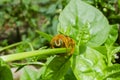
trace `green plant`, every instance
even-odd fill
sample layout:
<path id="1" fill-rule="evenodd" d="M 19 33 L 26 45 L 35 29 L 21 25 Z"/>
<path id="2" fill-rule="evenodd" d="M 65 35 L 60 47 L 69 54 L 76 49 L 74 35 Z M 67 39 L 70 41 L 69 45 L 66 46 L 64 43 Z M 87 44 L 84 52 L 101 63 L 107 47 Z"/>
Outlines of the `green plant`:
<path id="1" fill-rule="evenodd" d="M 39 71 L 33 71 L 29 69 L 26 66 L 24 69 L 24 73 L 21 78 L 21 80 L 28 80 L 26 79 L 33 80 L 82 80 L 119 80 L 120 78 L 119 76 L 120 72 L 120 65 L 118 64 L 113 64 L 112 61 L 114 59 L 113 55 L 120 51 L 120 46 L 115 44 L 115 42 L 118 37 L 118 24 L 112 25 L 109 24 L 107 19 L 99 10 L 92 6 L 80 0 L 71 0 L 69 3 L 61 13 L 59 17 L 59 23 L 57 27 L 58 32 L 63 34 L 69 36 L 74 39 L 76 43 L 75 48 L 74 54 L 71 56 L 55 55 L 59 53 L 62 54 L 66 52 L 66 48 L 52 49 L 44 49 L 42 55 L 42 52 L 39 51 L 27 52 L 19 54 L 14 54 L 3 56 L 1 56 L 2 60 L 7 62 L 15 60 L 22 59 L 26 57 L 30 57 L 40 55 L 40 59 L 42 59 L 41 56 L 47 58 L 47 62 L 41 67 Z M 50 41 L 51 37 L 51 36 L 41 32 L 37 32 L 44 36 L 45 35 L 46 35 L 46 39 Z M 22 55 L 17 58 L 10 58 L 16 55 Z M 4 80 L 4 76 L 2 76 L 0 80 Z M 12 76 L 10 70 L 8 75 Z M 45 51 L 46 52 L 47 50 L 47 54 L 44 54 Z M 53 56 L 49 57 L 47 56 L 53 55 L 55 56 Z M 23 54 L 27 55 L 28 56 L 23 56 Z M 25 54 L 28 53 L 29 55 Z M 49 52 L 52 51 L 54 52 Z"/>
<path id="2" fill-rule="evenodd" d="M 39 0 L 41 1 L 36 0 L 34 1 L 30 0 L 24 1 L 26 0 L 1 0 L 0 3 L 0 36 L 0 47 L 8 46 L 9 45 L 18 42 L 26 40 L 33 42 L 31 43 L 34 49 L 37 49 L 45 44 L 46 44 L 46 40 L 40 37 L 39 38 L 37 33 L 36 35 L 36 30 L 40 30 L 50 34 L 55 35 L 57 33 L 56 28 L 58 21 L 58 16 L 61 11 L 67 3 L 70 0 L 63 1 L 65 0 L 56 0 L 58 1 L 50 0 Z M 21 45 L 19 46 L 21 50 L 17 49 L 16 52 L 30 50 L 29 46 L 25 46 L 26 48 L 26 49 L 21 47 Z M 39 44 L 41 45 L 36 45 Z"/>

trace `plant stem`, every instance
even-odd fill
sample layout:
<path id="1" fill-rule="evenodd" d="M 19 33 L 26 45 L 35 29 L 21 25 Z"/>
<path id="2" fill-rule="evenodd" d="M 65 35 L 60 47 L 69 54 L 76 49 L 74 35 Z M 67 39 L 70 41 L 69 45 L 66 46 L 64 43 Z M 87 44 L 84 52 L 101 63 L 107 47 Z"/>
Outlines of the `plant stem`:
<path id="1" fill-rule="evenodd" d="M 26 58 L 35 56 L 39 56 L 39 58 L 43 58 L 53 55 L 58 54 L 62 54 L 68 52 L 70 52 L 70 49 L 62 48 L 56 48 L 54 49 L 50 49 L 38 50 L 27 52 L 18 53 L 9 55 L 1 56 L 0 57 L 1 58 L 6 62 L 15 61 L 16 60 L 20 60 Z"/>
<path id="2" fill-rule="evenodd" d="M 1 48 L 0 51 L 2 51 L 6 49 L 8 49 L 15 46 L 19 45 L 23 42 L 17 42 L 19 43 L 15 43 L 11 45 Z"/>
<path id="3" fill-rule="evenodd" d="M 112 57 L 111 59 L 112 55 L 111 54 L 112 50 L 111 46 L 107 46 L 106 44 L 107 52 L 107 60 L 108 66 L 111 66 L 113 64 L 111 63 Z"/>

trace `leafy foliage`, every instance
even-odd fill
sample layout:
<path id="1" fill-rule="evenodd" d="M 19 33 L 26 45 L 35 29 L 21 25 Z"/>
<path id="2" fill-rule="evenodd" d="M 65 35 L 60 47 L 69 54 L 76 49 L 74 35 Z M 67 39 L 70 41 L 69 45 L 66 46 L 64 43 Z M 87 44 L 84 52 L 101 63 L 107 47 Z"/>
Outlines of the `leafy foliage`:
<path id="1" fill-rule="evenodd" d="M 70 63 L 69 58 L 61 57 L 62 56 L 57 56 L 55 57 L 54 57 L 46 67 L 45 72 L 43 74 L 41 79 L 46 80 L 59 80 L 65 75 L 68 70 L 70 66 Z M 57 63 L 57 64 L 56 65 L 56 63 Z"/>
<path id="2" fill-rule="evenodd" d="M 23 41 L 27 41 L 18 47 L 21 47 L 18 51 L 25 48 L 25 50 L 20 51 L 27 51 L 37 49 L 41 46 L 44 46 L 42 42 L 42 40 L 44 41 L 48 40 L 49 41 L 51 40 L 52 36 L 45 33 L 41 32 L 42 31 L 53 34 L 56 34 L 57 32 L 54 28 L 56 29 L 57 27 L 58 32 L 68 36 L 69 36 L 75 40 L 76 44 L 74 54 L 70 56 L 58 55 L 53 56 L 46 59 L 47 60 L 43 66 L 37 71 L 31 70 L 25 67 L 24 72 L 21 77 L 21 80 L 29 79 L 30 80 L 119 80 L 120 78 L 120 65 L 118 64 L 113 64 L 112 61 L 114 61 L 115 57 L 113 56 L 120 51 L 120 46 L 116 42 L 117 39 L 119 35 L 118 32 L 118 26 L 117 24 L 111 25 L 110 26 L 109 21 L 111 24 L 116 22 L 110 20 L 110 19 L 114 19 L 110 16 L 114 16 L 114 18 L 119 20 L 119 18 L 115 18 L 116 14 L 112 15 L 114 12 L 116 8 L 112 7 L 111 4 L 116 2 L 109 0 L 112 2 L 109 4 L 107 4 L 106 1 L 101 2 L 103 1 L 87 0 L 76 0 L 66 1 L 66 2 L 62 0 L 54 1 L 54 0 L 51 2 L 55 2 L 55 4 L 49 3 L 50 1 L 51 0 L 41 0 L 37 2 L 39 2 L 37 5 L 36 1 L 29 0 L 25 1 L 26 0 L 21 0 L 21 3 L 17 2 L 17 3 L 21 4 L 20 7 L 24 7 L 26 9 L 22 11 L 21 10 L 21 8 L 16 10 L 14 14 L 7 15 L 11 16 L 12 15 L 12 17 L 16 15 L 16 12 L 21 12 L 21 13 L 22 17 L 19 15 L 20 22 L 22 22 L 22 18 L 23 18 L 26 17 L 24 22 L 29 26 L 32 26 L 28 30 L 29 34 L 27 35 L 31 36 L 28 38 L 25 36 L 22 37 Z M 40 17 L 39 13 L 44 14 L 42 17 L 46 19 L 45 20 L 46 23 L 42 24 L 41 28 L 40 25 L 36 25 L 37 23 L 37 19 L 39 22 L 38 14 Z M 11 80 L 12 80 L 12 76 L 9 68 L 4 62 L 5 66 L 5 67 L 2 66 L 3 62 L 2 60 L 0 66 L 1 67 L 5 68 L 9 73 L 6 75 L 10 76 Z M 59 11 L 58 8 L 61 9 L 65 6 L 68 1 L 68 4 L 60 14 L 59 19 L 59 24 L 58 21 L 58 15 Z M 45 36 L 46 40 L 43 40 L 44 39 L 40 37 L 38 38 L 35 37 L 39 34 L 43 37 Z M 110 15 L 107 16 L 108 11 L 111 11 Z M 3 71 L 1 79 L 2 77 L 4 80 L 4 73 Z M 49 7 L 44 4 L 51 4 Z M 42 4 L 45 7 L 39 6 L 40 5 L 38 4 Z M 35 34 L 33 30 L 37 31 L 37 34 L 36 32 Z M 90 4 L 94 5 L 95 7 L 91 6 Z M 110 6 L 105 7 L 106 4 Z M 33 13 L 38 13 L 37 15 L 34 15 L 35 14 Z M 41 31 L 38 31 L 37 29 L 40 29 Z M 25 46 L 27 42 L 28 46 Z M 102 11 L 102 10 L 104 6 L 104 10 Z M 56 27 L 56 26 L 58 22 L 58 26 Z M 1 70 L 3 68 L 0 68 L 0 72 Z M 100 10 L 98 10 L 99 8 L 100 6 Z M 10 22 L 11 18 L 9 18 Z M 20 25 L 18 26 L 22 26 L 24 25 Z M 61 53 L 63 52 L 65 51 L 61 51 Z M 7 78 L 5 79 L 5 80 L 9 79 Z M 62 5 L 60 4 L 65 3 Z M 5 23 L 4 21 L 1 22 Z M 18 25 L 17 23 L 14 24 Z M 38 8 L 41 7 L 41 9 Z M 35 17 L 31 18 L 33 16 Z M 118 23 L 117 20 L 116 23 Z M 45 56 L 45 54 L 42 55 Z M 13 22 L 15 21 L 14 19 Z M 51 28 L 49 27 L 52 26 Z M 38 44 L 41 43 L 40 45 Z M 51 55 L 53 54 L 52 52 Z"/>
<path id="3" fill-rule="evenodd" d="M 92 80 L 94 79 L 99 80 L 103 80 L 104 75 L 104 68 L 105 68 L 110 65 L 112 65 L 112 58 L 113 54 L 111 53 L 113 49 L 112 49 L 115 42 L 117 38 L 118 30 L 117 25 L 112 26 L 112 29 L 110 26 L 108 23 L 107 19 L 103 16 L 103 14 L 93 7 L 79 0 L 74 1 L 72 0 L 66 7 L 60 15 L 59 20 L 60 22 L 58 26 L 58 31 L 65 34 L 70 36 L 76 40 L 76 45 L 79 46 L 83 45 L 83 44 L 79 44 L 79 41 L 83 42 L 84 38 L 79 38 L 86 36 L 84 32 L 86 31 L 86 32 L 89 37 L 87 37 L 88 41 L 87 40 L 86 45 L 84 44 L 86 47 L 85 48 L 81 47 L 79 47 L 84 49 L 84 50 L 80 49 L 77 47 L 78 50 L 75 50 L 80 52 L 78 56 L 75 55 L 72 59 L 73 62 L 72 66 L 73 72 L 78 80 Z M 106 52 L 104 53 L 107 55 L 103 55 L 103 52 L 99 53 L 94 49 L 88 47 L 97 47 L 101 45 L 101 44 L 105 43 L 103 50 L 104 48 Z M 82 31 L 84 35 L 81 35 L 81 33 Z M 107 44 L 109 44 L 109 46 L 105 46 Z M 107 42 L 105 42 L 106 40 L 107 38 Z M 111 30 L 109 29 L 111 28 Z M 107 48 L 107 52 L 106 50 Z M 82 52 L 80 51 L 82 50 Z M 70 16 L 72 17 L 69 17 Z M 100 66 L 101 65 L 103 66 Z"/>
<path id="4" fill-rule="evenodd" d="M 86 33 L 89 33 L 90 38 L 88 38 L 89 40 L 87 44 L 91 46 L 98 46 L 102 44 L 103 44 L 106 39 L 108 35 L 108 33 L 110 29 L 110 27 L 109 27 L 107 19 L 104 17 L 102 13 L 95 8 L 81 1 L 77 0 L 75 1 L 71 1 L 66 7 L 60 15 L 59 20 L 60 21 L 58 31 L 64 33 L 69 31 L 66 30 L 70 30 L 68 34 L 71 35 L 72 35 L 72 36 L 75 40 L 78 39 L 77 42 L 80 39 L 79 36 L 82 37 L 80 34 L 80 32 L 82 29 L 83 28 L 87 26 L 88 32 L 86 30 Z M 88 25 L 86 25 L 84 24 L 88 23 Z M 74 2 L 75 4 L 72 3 Z M 70 16 L 72 17 L 69 17 Z M 77 37 L 79 38 L 76 38 Z"/>
<path id="5" fill-rule="evenodd" d="M 108 78 L 112 80 L 116 79 L 116 80 L 120 79 L 119 75 L 120 73 L 120 65 L 119 64 L 115 64 L 113 65 L 106 68 L 105 68 L 104 72 L 105 70 L 106 75 L 104 79 L 105 80 Z"/>
<path id="6" fill-rule="evenodd" d="M 103 71 L 102 73 L 102 71 L 106 66 L 104 59 L 104 56 L 102 54 L 95 50 L 88 47 L 87 47 L 85 51 L 85 52 L 78 56 L 74 57 L 73 58 L 72 63 L 73 63 L 72 65 L 72 69 L 77 79 L 78 80 L 80 79 L 85 80 L 89 79 L 90 80 L 96 79 L 97 80 L 101 80 L 98 78 L 102 78 Z"/>

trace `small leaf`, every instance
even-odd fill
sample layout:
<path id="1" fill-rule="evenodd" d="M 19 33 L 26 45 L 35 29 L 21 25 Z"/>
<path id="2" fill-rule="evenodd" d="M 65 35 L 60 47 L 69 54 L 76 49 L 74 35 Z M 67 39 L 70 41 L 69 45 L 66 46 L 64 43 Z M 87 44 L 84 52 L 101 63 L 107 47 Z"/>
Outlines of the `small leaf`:
<path id="1" fill-rule="evenodd" d="M 49 61 L 51 62 L 47 65 L 45 70 L 41 77 L 42 80 L 59 80 L 65 75 L 68 70 L 70 66 L 70 63 L 69 58 L 65 58 L 64 56 L 57 56 L 55 57 L 54 57 L 52 61 Z"/>
<path id="2" fill-rule="evenodd" d="M 120 73 L 120 64 L 114 64 L 114 65 L 107 67 L 104 69 L 105 75 L 105 76 L 104 80 L 109 80 L 107 79 L 112 80 L 116 80 L 120 79 L 120 75 L 119 77 Z"/>
<path id="3" fill-rule="evenodd" d="M 1 59 L 0 60 L 0 80 L 13 80 L 12 73 L 8 65 Z"/>
<path id="4" fill-rule="evenodd" d="M 116 24 L 114 25 L 109 26 L 111 27 L 109 35 L 105 43 L 105 44 L 109 45 L 113 45 L 117 39 L 118 37 L 118 25 Z"/>
<path id="5" fill-rule="evenodd" d="M 119 47 L 115 47 L 111 52 L 112 56 L 113 55 L 117 53 L 120 52 L 120 45 Z"/>
<path id="6" fill-rule="evenodd" d="M 34 70 L 27 67 L 26 67 L 22 70 L 24 70 L 22 75 L 21 76 L 20 80 L 37 80 L 37 71 Z"/>

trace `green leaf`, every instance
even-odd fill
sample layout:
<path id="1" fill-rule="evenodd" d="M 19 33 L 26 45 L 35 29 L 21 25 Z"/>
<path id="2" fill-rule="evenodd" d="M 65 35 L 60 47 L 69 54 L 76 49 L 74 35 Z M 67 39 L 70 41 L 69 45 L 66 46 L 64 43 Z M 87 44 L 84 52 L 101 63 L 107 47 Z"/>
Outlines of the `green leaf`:
<path id="1" fill-rule="evenodd" d="M 69 58 L 65 58 L 64 56 L 57 56 L 55 57 L 54 57 L 46 67 L 46 70 L 45 68 L 44 72 L 41 77 L 40 80 L 60 80 L 66 73 L 70 67 L 70 63 Z"/>
<path id="2" fill-rule="evenodd" d="M 77 80 L 71 68 L 70 68 L 65 75 L 63 80 Z"/>
<path id="3" fill-rule="evenodd" d="M 41 35 L 41 36 L 45 38 L 49 41 L 51 41 L 52 37 L 52 36 L 43 32 L 37 30 L 36 32 Z"/>
<path id="4" fill-rule="evenodd" d="M 98 51 L 102 54 L 106 56 L 107 56 L 107 50 L 105 46 L 101 46 L 93 48 Z"/>
<path id="5" fill-rule="evenodd" d="M 114 65 L 107 67 L 104 69 L 105 75 L 104 80 L 120 80 L 120 75 L 119 77 L 120 73 L 120 64 L 114 64 Z"/>
<path id="6" fill-rule="evenodd" d="M 116 47 L 114 47 L 111 52 L 111 55 L 113 55 L 119 52 L 120 52 L 120 46 Z"/>
<path id="7" fill-rule="evenodd" d="M 0 80 L 13 80 L 12 73 L 8 65 L 1 59 L 0 60 Z"/>
<path id="8" fill-rule="evenodd" d="M 77 79 L 78 80 L 102 80 L 103 73 L 102 69 L 103 70 L 106 66 L 104 59 L 104 56 L 100 53 L 94 49 L 90 48 L 91 47 L 86 47 L 85 53 L 84 51 L 81 55 L 77 56 L 73 56 L 72 61 L 72 69 Z"/>
<path id="9" fill-rule="evenodd" d="M 113 45 L 117 39 L 118 37 L 118 25 L 116 24 L 114 25 L 109 26 L 111 27 L 109 35 L 105 43 L 105 44 L 109 45 Z"/>
<path id="10" fill-rule="evenodd" d="M 27 67 L 26 66 L 23 70 L 23 74 L 21 75 L 20 80 L 37 80 L 37 71 L 34 70 Z"/>
<path id="11" fill-rule="evenodd" d="M 82 36 L 80 35 L 81 33 L 81 31 L 87 34 L 85 35 L 84 36 L 90 35 L 88 39 L 90 41 L 87 41 L 87 45 L 92 46 L 98 46 L 104 43 L 107 38 L 109 33 L 110 27 L 106 18 L 99 10 L 92 6 L 80 0 L 71 0 L 70 2 L 61 13 L 59 18 L 58 31 L 68 35 L 69 36 L 73 37 L 76 41 L 79 41 Z M 85 31 L 84 29 L 85 27 Z"/>

